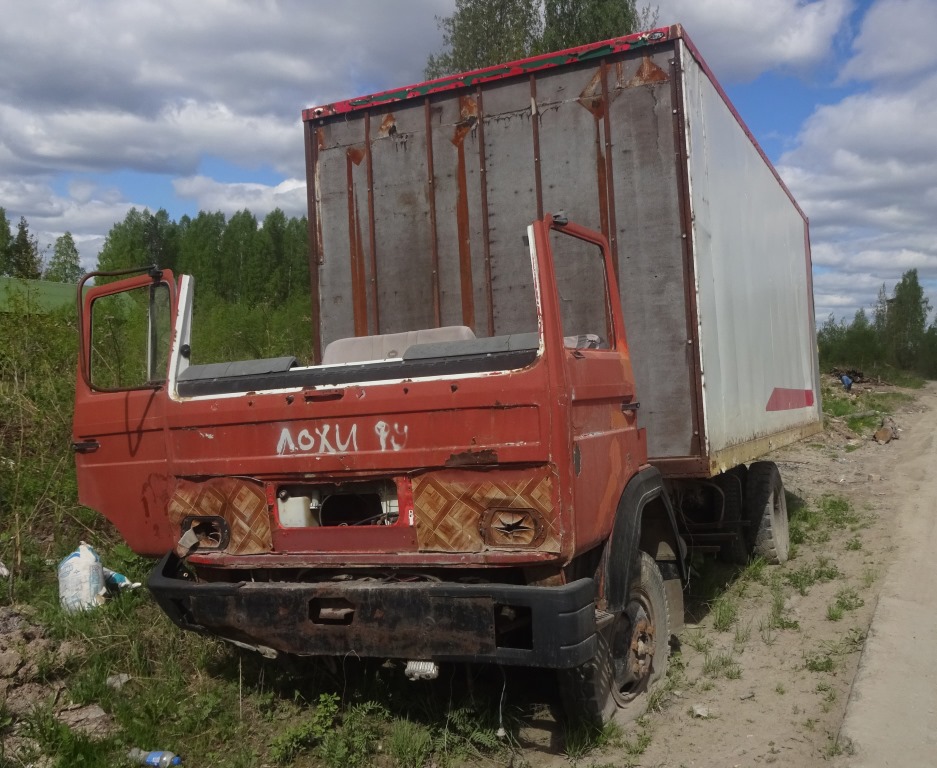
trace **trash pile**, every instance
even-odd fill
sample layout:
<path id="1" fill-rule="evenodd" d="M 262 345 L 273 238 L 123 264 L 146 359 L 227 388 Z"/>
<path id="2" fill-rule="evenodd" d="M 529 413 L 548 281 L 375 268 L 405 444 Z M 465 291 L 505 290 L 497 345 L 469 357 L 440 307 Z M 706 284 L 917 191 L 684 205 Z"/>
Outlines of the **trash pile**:
<path id="1" fill-rule="evenodd" d="M 58 566 L 58 575 L 60 602 L 64 610 L 71 613 L 90 609 L 103 604 L 108 597 L 117 594 L 123 590 L 140 588 L 141 582 L 132 582 L 125 576 L 102 566 L 100 558 L 94 548 L 82 541 L 77 549 L 61 561 Z"/>
<path id="2" fill-rule="evenodd" d="M 73 730 L 94 738 L 104 738 L 113 734 L 116 727 L 110 715 L 97 704 L 78 705 L 69 704 L 63 681 L 41 674 L 41 668 L 61 668 L 85 657 L 87 651 L 81 644 L 67 640 L 57 643 L 47 636 L 43 628 L 32 621 L 27 610 L 16 606 L 0 606 L 0 709 L 6 716 L 0 720 L 0 764 L 5 765 L 4 758 L 19 762 L 9 763 L 49 768 L 55 763 L 51 758 L 37 758 L 38 746 L 24 726 L 25 720 L 34 709 L 51 704 L 56 719 Z M 104 567 L 96 550 L 84 541 L 57 565 L 60 605 L 65 612 L 72 613 L 94 609 L 121 592 L 139 588 L 142 583 L 130 581 L 125 575 Z M 135 749 L 128 752 L 128 758 L 141 766 L 174 766 L 183 764 L 181 758 L 172 752 Z M 109 676 L 106 682 L 109 687 L 119 689 L 131 681 L 130 675 L 122 673 Z M 10 570 L 0 561 L 0 579 L 9 579 Z"/>

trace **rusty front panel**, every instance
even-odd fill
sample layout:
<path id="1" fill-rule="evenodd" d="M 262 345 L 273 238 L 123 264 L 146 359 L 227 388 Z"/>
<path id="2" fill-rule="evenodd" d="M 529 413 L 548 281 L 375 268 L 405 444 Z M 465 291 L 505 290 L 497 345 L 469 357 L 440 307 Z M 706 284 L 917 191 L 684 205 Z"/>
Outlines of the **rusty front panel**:
<path id="1" fill-rule="evenodd" d="M 263 487 L 257 483 L 239 478 L 222 477 L 198 481 L 177 479 L 168 506 L 169 519 L 179 532 L 186 517 L 222 517 L 227 524 L 231 536 L 225 550 L 230 554 L 244 555 L 264 553 L 272 551 L 272 543 L 269 514 Z"/>
<path id="2" fill-rule="evenodd" d="M 285 476 L 294 473 L 308 473 L 320 478 L 358 473 L 387 476 L 417 468 L 445 466 L 448 461 L 484 445 L 499 463 L 543 461 L 547 452 L 548 432 L 541 409 L 533 405 L 490 404 L 494 390 L 478 386 L 475 394 L 461 395 L 467 387 L 464 380 L 454 393 L 447 382 L 420 386 L 419 381 L 399 386 L 349 388 L 348 395 L 338 400 L 306 404 L 299 396 L 288 403 L 286 395 L 263 395 L 215 400 L 211 411 L 184 406 L 176 411 L 170 431 L 173 473 L 180 476 L 216 475 Z M 491 376 L 479 380 L 479 384 L 495 381 Z M 522 397 L 525 383 L 516 381 Z"/>
<path id="3" fill-rule="evenodd" d="M 373 217 L 375 224 L 377 256 L 376 289 L 381 321 L 377 333 L 392 333 L 435 326 L 432 297 L 433 291 L 433 238 L 430 229 L 430 206 L 426 181 L 428 175 L 425 118 L 422 102 L 413 101 L 404 109 L 392 112 L 374 112 L 372 119 L 382 129 L 371 137 L 371 163 L 373 167 Z"/>
<path id="4" fill-rule="evenodd" d="M 418 541 L 421 551 L 475 552 L 494 547 L 484 540 L 501 542 L 500 546 L 515 549 L 526 547 L 549 552 L 560 552 L 562 543 L 562 534 L 557 476 L 553 467 L 546 466 L 534 469 L 485 471 L 448 470 L 426 474 L 413 479 L 413 492 Z M 518 522 L 518 535 L 515 543 L 509 543 L 510 536 L 485 535 L 484 527 L 493 525 L 491 510 L 526 510 L 535 524 L 529 525 L 515 520 L 507 521 L 507 528 Z"/>
<path id="5" fill-rule="evenodd" d="M 481 141 L 479 126 L 480 107 L 475 92 L 467 91 L 460 97 L 434 101 L 431 106 L 432 144 L 433 148 L 437 238 L 440 255 L 439 280 L 441 299 L 441 320 L 443 325 L 468 325 L 479 337 L 488 335 L 488 304 L 486 292 L 483 190 L 480 164 Z"/>

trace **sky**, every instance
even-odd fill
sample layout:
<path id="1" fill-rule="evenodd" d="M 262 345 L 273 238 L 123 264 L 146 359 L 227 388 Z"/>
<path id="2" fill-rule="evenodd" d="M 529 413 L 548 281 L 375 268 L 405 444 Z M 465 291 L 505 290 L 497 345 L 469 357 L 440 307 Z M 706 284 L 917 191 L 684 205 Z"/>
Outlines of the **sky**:
<path id="1" fill-rule="evenodd" d="M 329 3 L 303 0 L 0 0 L 0 202 L 14 228 L 22 215 L 43 248 L 67 230 L 75 237 L 85 269 L 92 269 L 106 234 L 131 208 L 166 209 L 172 218 L 219 210 L 229 215 L 246 207 L 260 218 L 277 206 L 292 217 L 306 213 L 302 108 L 421 81 L 427 55 L 442 48 L 437 18 L 451 14 L 455 0 L 413 0 L 403 3 L 351 0 Z M 811 221 L 816 317 L 852 317 L 858 308 L 870 308 L 883 284 L 889 292 L 904 272 L 915 267 L 932 303 L 937 304 L 937 17 L 937 0 L 658 0 L 658 25 L 682 23 Z"/>

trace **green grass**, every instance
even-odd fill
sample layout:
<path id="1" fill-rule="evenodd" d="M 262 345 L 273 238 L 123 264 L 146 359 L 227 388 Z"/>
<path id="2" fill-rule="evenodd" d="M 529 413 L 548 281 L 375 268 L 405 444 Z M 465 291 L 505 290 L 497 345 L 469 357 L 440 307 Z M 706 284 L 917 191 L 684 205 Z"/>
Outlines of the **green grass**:
<path id="1" fill-rule="evenodd" d="M 844 420 L 851 430 L 859 435 L 868 434 L 880 425 L 882 416 L 893 414 L 900 407 L 914 401 L 914 397 L 906 393 L 896 392 L 867 392 L 858 387 L 850 395 L 838 387 L 825 387 L 823 389 L 823 410 L 826 415 Z M 923 380 L 916 377 L 903 376 L 900 383 L 892 382 L 899 386 L 919 388 L 924 384 Z"/>
<path id="2" fill-rule="evenodd" d="M 734 625 L 737 619 L 739 610 L 739 598 L 730 591 L 726 591 L 715 600 L 711 606 L 711 613 L 714 629 L 721 632 L 726 632 Z"/>
<path id="3" fill-rule="evenodd" d="M 713 654 L 706 654 L 704 658 L 702 669 L 703 675 L 713 679 L 723 677 L 730 679 L 737 679 L 741 677 L 741 668 L 732 654 L 725 652 Z"/>
<path id="4" fill-rule="evenodd" d="M 827 609 L 827 619 L 833 621 L 837 621 L 843 618 L 845 613 L 856 610 L 864 605 L 864 600 L 860 597 L 855 589 L 846 587 L 840 590 L 837 594 L 834 602 L 829 605 Z"/>

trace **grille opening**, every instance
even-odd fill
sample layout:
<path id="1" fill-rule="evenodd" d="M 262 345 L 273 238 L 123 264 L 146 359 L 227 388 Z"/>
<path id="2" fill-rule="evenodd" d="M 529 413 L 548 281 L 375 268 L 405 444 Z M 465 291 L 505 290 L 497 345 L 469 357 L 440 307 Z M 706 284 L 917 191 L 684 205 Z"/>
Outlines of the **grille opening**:
<path id="1" fill-rule="evenodd" d="M 379 524 L 384 516 L 384 510 L 380 497 L 377 493 L 338 493 L 330 496 L 323 500 L 320 512 L 320 518 L 322 526 L 339 526 L 373 524 Z"/>
<path id="2" fill-rule="evenodd" d="M 510 648 L 528 650 L 533 650 L 532 619 L 532 612 L 530 606 L 521 606 L 496 604 L 494 608 L 496 645 L 501 648 Z"/>

